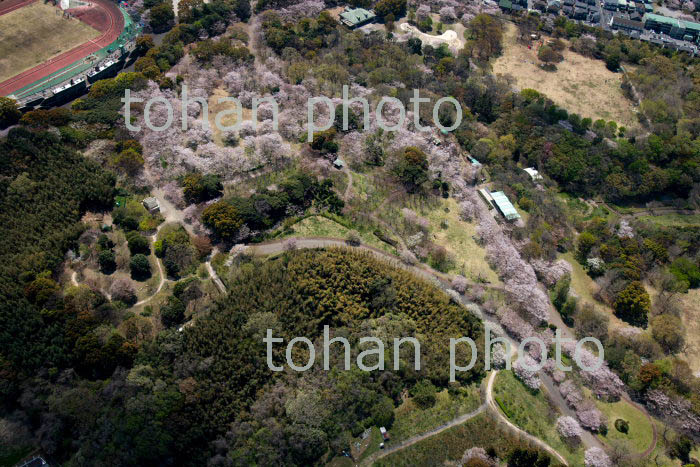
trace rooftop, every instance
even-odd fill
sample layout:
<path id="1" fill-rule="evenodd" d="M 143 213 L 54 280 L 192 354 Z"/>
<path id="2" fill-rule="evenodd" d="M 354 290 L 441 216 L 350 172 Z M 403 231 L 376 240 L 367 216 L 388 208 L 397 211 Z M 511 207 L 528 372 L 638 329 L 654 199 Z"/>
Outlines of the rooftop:
<path id="1" fill-rule="evenodd" d="M 504 216 L 508 220 L 513 220 L 521 218 L 521 217 L 506 195 L 501 191 L 496 192 L 492 192 L 490 193 L 493 200 L 499 210 Z"/>
<path id="2" fill-rule="evenodd" d="M 536 169 L 532 167 L 527 168 L 523 169 L 526 173 L 528 173 L 532 180 L 540 180 L 543 178 L 542 177 Z"/>
<path id="3" fill-rule="evenodd" d="M 366 21 L 372 19 L 376 16 L 371 10 L 367 10 L 363 8 L 358 8 L 354 9 L 347 9 L 340 14 L 341 21 L 349 25 L 356 25 Z"/>
<path id="4" fill-rule="evenodd" d="M 149 210 L 159 208 L 159 204 L 157 198 L 154 197 L 150 197 L 143 200 L 143 205 Z"/>
<path id="5" fill-rule="evenodd" d="M 652 21 L 660 23 L 669 24 L 673 26 L 680 27 L 681 25 L 679 20 L 661 15 L 656 14 L 652 13 L 645 13 L 643 18 L 643 22 Z"/>

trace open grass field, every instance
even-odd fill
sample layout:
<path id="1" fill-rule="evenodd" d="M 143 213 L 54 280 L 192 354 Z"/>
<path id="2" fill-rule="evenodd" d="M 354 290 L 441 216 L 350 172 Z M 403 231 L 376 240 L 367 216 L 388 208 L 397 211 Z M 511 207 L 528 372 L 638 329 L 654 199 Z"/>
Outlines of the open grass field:
<path id="1" fill-rule="evenodd" d="M 418 210 L 419 214 L 427 218 L 430 222 L 431 240 L 437 244 L 446 248 L 454 257 L 454 266 L 447 272 L 461 274 L 472 280 L 483 280 L 492 284 L 501 284 L 496 272 L 491 269 L 486 260 L 486 252 L 484 248 L 477 244 L 473 237 L 476 233 L 476 224 L 466 222 L 460 219 L 458 206 L 455 200 L 451 198 L 447 199 L 440 198 L 438 206 Z"/>
<path id="2" fill-rule="evenodd" d="M 506 33 L 504 37 L 504 54 L 493 62 L 493 71 L 497 74 L 510 74 L 514 79 L 518 89 L 531 88 L 545 94 L 556 103 L 569 111 L 594 120 L 598 119 L 613 120 L 619 124 L 629 128 L 638 126 L 633 104 L 624 96 L 620 87 L 623 74 L 610 72 L 602 61 L 584 57 L 569 50 L 563 51 L 564 60 L 557 65 L 557 71 L 550 72 L 539 68 L 535 42 L 532 49 L 516 41 L 517 34 L 515 25 L 506 22 Z"/>
<path id="3" fill-rule="evenodd" d="M 63 19 L 55 6 L 38 1 L 29 5 L 0 16 L 0 82 L 10 78 L 54 57 L 99 36 L 101 32 L 76 19 Z"/>
<path id="4" fill-rule="evenodd" d="M 310 216 L 298 222 L 292 226 L 292 231 L 284 237 L 329 237 L 342 239 L 346 238 L 351 229 L 349 229 L 339 223 L 325 217 L 319 215 L 317 216 Z M 357 229 L 362 242 L 367 245 L 374 247 L 392 254 L 396 254 L 395 248 L 380 240 L 372 232 L 360 229 Z"/>
<path id="5" fill-rule="evenodd" d="M 605 403 L 596 399 L 597 407 L 605 414 L 608 419 L 608 432 L 606 436 L 598 435 L 603 442 L 622 441 L 627 443 L 631 449 L 638 453 L 643 453 L 651 444 L 653 440 L 653 436 L 652 425 L 643 413 L 627 401 L 623 400 L 613 403 Z M 629 429 L 628 433 L 621 433 L 615 428 L 614 424 L 617 419 L 623 419 L 629 423 Z"/>
<path id="6" fill-rule="evenodd" d="M 504 459 L 516 448 L 528 448 L 524 441 L 502 426 L 485 412 L 460 425 L 451 428 L 379 460 L 372 465 L 377 466 L 397 467 L 402 466 L 444 466 L 446 461 L 458 461 L 467 449 L 474 447 L 493 448 L 499 458 Z"/>
<path id="7" fill-rule="evenodd" d="M 682 296 L 683 313 L 682 317 L 686 330 L 687 351 L 682 353 L 688 362 L 692 370 L 696 375 L 700 374 L 700 289 L 692 289 Z"/>
<path id="8" fill-rule="evenodd" d="M 223 89 L 217 87 L 212 93 L 208 100 L 208 120 L 212 133 L 213 141 L 221 147 L 226 146 L 222 138 L 224 133 L 216 126 L 216 118 L 217 114 L 221 113 L 221 126 L 234 126 L 237 122 L 237 105 L 232 102 L 219 102 L 219 99 L 227 97 L 235 97 L 230 95 Z M 243 107 L 242 112 L 243 121 L 252 121 L 252 109 L 248 109 Z M 231 111 L 231 113 L 222 114 L 225 111 Z"/>
<path id="9" fill-rule="evenodd" d="M 593 294 L 597 292 L 598 286 L 593 279 L 589 276 L 581 265 L 574 257 L 572 251 L 567 253 L 558 255 L 558 258 L 564 259 L 572 265 L 571 284 L 571 288 L 583 303 L 589 303 L 595 306 L 597 309 L 606 311 L 610 319 L 610 329 L 629 326 L 614 315 L 612 308 L 601 302 L 595 299 Z"/>
<path id="10" fill-rule="evenodd" d="M 479 388 L 476 384 L 463 389 L 462 394 L 451 396 L 446 389 L 436 394 L 436 404 L 432 407 L 423 410 L 415 404 L 412 399 L 408 399 L 395 409 L 395 422 L 389 431 L 392 439 L 392 443 L 397 443 L 418 434 L 423 433 L 443 424 L 459 416 L 477 409 L 481 403 Z"/>
<path id="11" fill-rule="evenodd" d="M 556 430 L 556 422 L 559 415 L 557 410 L 550 402 L 546 394 L 541 390 L 534 394 L 519 381 L 511 371 L 500 371 L 497 376 L 494 387 L 494 398 L 504 411 L 510 421 L 525 431 L 543 440 L 560 453 L 573 465 L 583 465 L 583 449 L 580 445 L 575 446 L 564 441 Z"/>
<path id="12" fill-rule="evenodd" d="M 694 214 L 689 214 L 667 213 L 668 214 L 641 216 L 639 216 L 639 219 L 647 222 L 652 222 L 660 226 L 673 227 L 700 227 L 700 215 Z"/>

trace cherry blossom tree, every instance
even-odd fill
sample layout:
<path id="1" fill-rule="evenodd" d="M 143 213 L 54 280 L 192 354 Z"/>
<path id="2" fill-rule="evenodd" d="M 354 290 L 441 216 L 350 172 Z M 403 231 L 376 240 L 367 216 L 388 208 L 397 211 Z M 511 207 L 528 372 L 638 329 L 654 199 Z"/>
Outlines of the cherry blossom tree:
<path id="1" fill-rule="evenodd" d="M 462 467 L 466 465 L 471 461 L 477 459 L 483 462 L 478 465 L 484 465 L 495 466 L 496 464 L 494 460 L 489 456 L 483 448 L 479 447 L 473 447 L 465 451 L 460 461 L 455 464 L 459 467 Z"/>
<path id="2" fill-rule="evenodd" d="M 454 8 L 450 6 L 446 6 L 439 9 L 440 21 L 447 24 L 451 24 L 455 22 L 457 18 L 457 16 Z"/>
<path id="3" fill-rule="evenodd" d="M 460 275 L 455 277 L 451 280 L 451 285 L 453 289 L 457 291 L 458 293 L 463 294 L 467 291 L 468 283 L 467 279 L 463 276 Z"/>
<path id="4" fill-rule="evenodd" d="M 692 410 L 690 401 L 681 397 L 668 395 L 659 389 L 651 389 L 646 392 L 645 399 L 647 406 L 650 410 L 666 419 L 669 422 L 681 430 L 694 436 L 700 436 L 700 417 Z"/>
<path id="5" fill-rule="evenodd" d="M 585 451 L 584 458 L 584 463 L 586 467 L 612 467 L 612 464 L 608 456 L 605 451 L 600 448 L 596 447 L 591 447 Z"/>
<path id="6" fill-rule="evenodd" d="M 130 280 L 123 278 L 119 278 L 112 283 L 110 287 L 110 295 L 113 300 L 117 300 L 122 302 L 128 305 L 133 305 L 136 301 L 136 294 L 132 284 Z"/>
<path id="7" fill-rule="evenodd" d="M 529 369 L 536 367 L 537 363 L 533 358 L 528 355 L 524 355 L 517 359 L 512 367 L 515 375 L 528 387 L 534 390 L 538 390 L 540 385 L 540 379 L 536 371 Z"/>
<path id="8" fill-rule="evenodd" d="M 582 433 L 582 429 L 577 420 L 570 416 L 560 416 L 557 421 L 557 429 L 561 436 L 568 438 L 576 438 L 580 437 Z"/>
<path id="9" fill-rule="evenodd" d="M 537 258 L 530 261 L 530 263 L 539 279 L 548 287 L 552 287 L 560 279 L 564 276 L 572 273 L 572 266 L 566 260 L 562 259 L 552 262 Z"/>

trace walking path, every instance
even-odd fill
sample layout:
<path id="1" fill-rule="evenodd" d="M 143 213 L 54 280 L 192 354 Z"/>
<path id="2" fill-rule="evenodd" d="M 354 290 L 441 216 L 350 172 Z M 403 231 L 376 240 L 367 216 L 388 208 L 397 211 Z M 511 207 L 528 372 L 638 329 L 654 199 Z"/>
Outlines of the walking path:
<path id="1" fill-rule="evenodd" d="M 487 382 L 487 389 L 486 394 L 488 406 L 494 411 L 510 430 L 529 440 L 555 457 L 562 463 L 567 466 L 569 465 L 566 459 L 557 451 L 540 439 L 524 431 L 511 422 L 501 411 L 495 402 L 493 395 L 493 384 L 498 371 L 492 371 Z"/>

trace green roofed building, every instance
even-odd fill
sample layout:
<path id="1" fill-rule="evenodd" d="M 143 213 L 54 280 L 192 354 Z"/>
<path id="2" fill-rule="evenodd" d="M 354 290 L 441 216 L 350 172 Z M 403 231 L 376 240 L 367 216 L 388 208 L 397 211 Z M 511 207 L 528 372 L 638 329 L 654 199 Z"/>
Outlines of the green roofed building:
<path id="1" fill-rule="evenodd" d="M 664 16 L 652 13 L 646 13 L 644 16 L 642 21 L 644 24 L 645 29 L 650 29 L 658 32 L 667 34 L 675 38 L 681 38 L 685 33 L 685 27 L 683 23 L 677 19 Z"/>
<path id="2" fill-rule="evenodd" d="M 376 17 L 373 11 L 360 8 L 353 9 L 346 7 L 344 11 L 340 15 L 340 22 L 352 29 L 353 28 L 360 27 L 373 21 Z"/>
<path id="3" fill-rule="evenodd" d="M 493 201 L 496 207 L 507 220 L 513 220 L 520 219 L 521 217 L 506 195 L 501 191 L 496 192 L 491 192 L 490 194 Z"/>
<path id="4" fill-rule="evenodd" d="M 667 34 L 676 39 L 695 41 L 700 37 L 700 25 L 699 23 L 672 18 L 652 13 L 646 13 L 642 19 L 645 29 L 650 29 L 658 32 Z"/>

